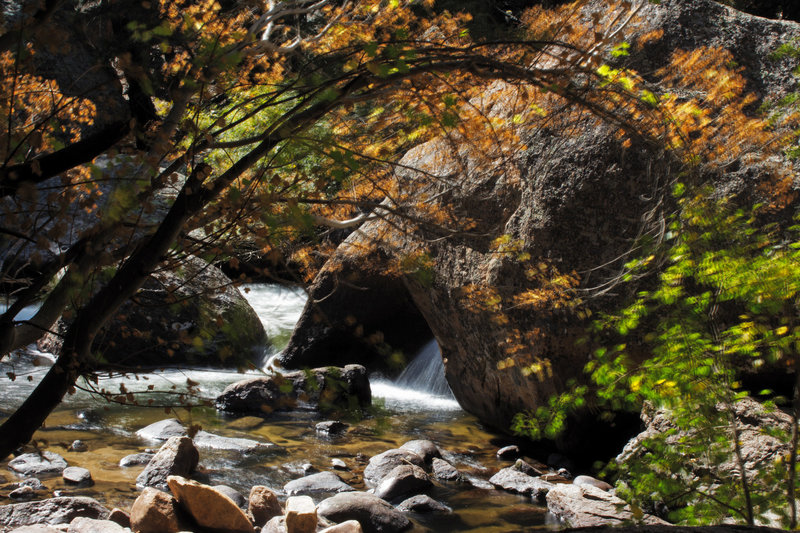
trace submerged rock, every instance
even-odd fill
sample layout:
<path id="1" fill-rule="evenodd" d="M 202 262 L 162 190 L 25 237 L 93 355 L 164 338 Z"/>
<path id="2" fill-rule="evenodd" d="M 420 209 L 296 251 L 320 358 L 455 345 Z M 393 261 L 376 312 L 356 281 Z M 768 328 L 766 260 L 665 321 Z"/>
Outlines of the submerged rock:
<path id="1" fill-rule="evenodd" d="M 28 476 L 60 474 L 67 466 L 66 460 L 61 455 L 45 450 L 41 452 L 27 453 L 19 456 L 9 461 L 8 467 L 16 473 Z"/>
<path id="2" fill-rule="evenodd" d="M 413 525 L 405 516 L 386 501 L 372 494 L 361 492 L 347 492 L 338 494 L 321 502 L 317 509 L 319 515 L 334 522 L 343 522 L 349 520 L 355 520 L 360 523 L 365 533 L 395 533 L 407 530 Z"/>
<path id="3" fill-rule="evenodd" d="M 216 400 L 217 409 L 228 412 L 269 414 L 274 411 L 289 410 L 306 407 L 327 410 L 336 409 L 355 410 L 371 405 L 371 391 L 365 367 L 358 365 L 348 365 L 342 368 L 334 367 L 318 368 L 306 371 L 299 371 L 265 377 L 247 379 L 228 386 Z"/>
<path id="4" fill-rule="evenodd" d="M 429 513 L 440 513 L 445 514 L 452 513 L 452 509 L 449 507 L 427 495 L 416 495 L 405 500 L 396 506 L 398 510 L 404 512 Z"/>

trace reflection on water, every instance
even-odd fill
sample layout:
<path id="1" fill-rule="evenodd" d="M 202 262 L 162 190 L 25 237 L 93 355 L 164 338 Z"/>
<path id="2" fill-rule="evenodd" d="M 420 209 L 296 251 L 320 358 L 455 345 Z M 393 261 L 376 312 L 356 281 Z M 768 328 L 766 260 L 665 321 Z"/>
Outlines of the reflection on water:
<path id="1" fill-rule="evenodd" d="M 94 487 L 79 489 L 67 487 L 59 476 L 45 480 L 50 493 L 56 490 L 95 497 L 109 507 L 129 508 L 138 493 L 134 481 L 144 466 L 121 468 L 117 465 L 122 457 L 156 446 L 136 436 L 136 430 L 164 418 L 177 417 L 185 424 L 199 424 L 204 430 L 221 435 L 267 441 L 277 444 L 277 449 L 249 454 L 202 449 L 200 473 L 206 484 L 227 484 L 247 494 L 252 485 L 266 485 L 282 496 L 282 485 L 303 475 L 303 465 L 309 463 L 318 471 L 330 470 L 333 457 L 343 460 L 350 470 L 336 473 L 358 490 L 365 490 L 361 477 L 368 458 L 412 439 L 424 438 L 435 441 L 448 460 L 467 475 L 484 479 L 505 465 L 495 457 L 496 446 L 489 442 L 497 436 L 486 430 L 450 396 L 432 394 L 414 386 L 377 379 L 371 383 L 376 407 L 363 418 L 343 418 L 350 426 L 346 434 L 332 439 L 315 434 L 315 424 L 326 418 L 314 412 L 277 413 L 243 431 L 234 419 L 207 407 L 168 410 L 109 403 L 80 389 L 61 404 L 34 438 L 46 441 L 49 448 L 65 457 L 69 464 L 89 468 L 95 481 Z M 446 516 L 412 515 L 420 531 L 517 531 L 545 527 L 545 510 L 527 498 L 507 493 L 446 484 L 435 487 L 430 495 L 452 507 L 456 513 Z M 229 384 L 244 378 L 243 374 L 217 370 L 192 369 L 166 371 L 101 378 L 96 387 L 121 393 L 134 393 L 141 404 L 173 402 L 176 395 L 191 389 L 197 399 L 213 399 Z M 304 293 L 272 287 L 252 286 L 248 297 L 273 338 L 287 337 L 305 301 Z M 0 385 L 0 411 L 9 412 L 29 394 L 46 370 L 42 353 L 30 352 L 2 363 L 2 372 L 14 372 L 17 380 Z M 89 445 L 89 453 L 69 452 L 69 443 L 79 438 Z M 0 480 L 15 478 L 11 473 L 0 474 Z M 253 370 L 247 376 L 259 375 Z"/>

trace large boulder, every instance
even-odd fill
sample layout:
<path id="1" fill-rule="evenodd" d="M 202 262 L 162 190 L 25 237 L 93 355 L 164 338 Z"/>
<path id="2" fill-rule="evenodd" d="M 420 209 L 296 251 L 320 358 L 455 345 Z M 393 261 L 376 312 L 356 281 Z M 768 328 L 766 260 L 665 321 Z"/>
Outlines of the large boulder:
<path id="1" fill-rule="evenodd" d="M 547 494 L 546 498 L 548 511 L 570 527 L 579 528 L 597 526 L 607 526 L 622 525 L 636 521 L 652 525 L 668 525 L 668 523 L 655 516 L 645 514 L 641 517 L 637 517 L 626 502 L 610 493 L 592 486 L 582 486 L 571 484 L 556 484 Z"/>
<path id="2" fill-rule="evenodd" d="M 107 363 L 132 367 L 167 367 L 195 365 L 236 368 L 245 368 L 248 364 L 260 362 L 267 339 L 263 325 L 253 309 L 228 277 L 217 268 L 199 258 L 190 255 L 177 270 L 161 270 L 152 274 L 134 297 L 127 301 L 101 331 L 94 345 L 94 350 L 102 353 Z M 59 337 L 48 333 L 38 344 L 41 350 L 53 352 L 60 350 Z M 63 331 L 67 325 L 60 322 L 60 327 Z"/>
<path id="3" fill-rule="evenodd" d="M 94 499 L 87 497 L 58 497 L 42 501 L 19 503 L 0 506 L 0 531 L 8 530 L 17 527 L 39 524 L 55 525 L 68 524 L 77 517 L 84 517 L 96 519 L 105 519 L 110 512 Z"/>
<path id="4" fill-rule="evenodd" d="M 244 512 L 226 495 L 212 487 L 188 480 L 180 476 L 169 476 L 168 481 L 169 488 L 179 503 L 192 517 L 199 526 L 214 531 L 225 531 L 229 533 L 252 533 L 254 526 Z"/>
<path id="5" fill-rule="evenodd" d="M 216 409 L 234 413 L 253 413 L 266 414 L 276 411 L 305 408 L 357 410 L 371 405 L 371 391 L 365 367 L 358 365 L 348 365 L 342 368 L 334 367 L 315 368 L 311 370 L 290 372 L 270 376 L 247 379 L 228 386 L 216 400 Z"/>
<path id="6" fill-rule="evenodd" d="M 53 452 L 45 450 L 40 452 L 35 452 L 23 454 L 9 461 L 8 466 L 11 470 L 24 476 L 49 475 L 60 474 L 67 466 L 66 460 L 61 456 Z"/>
<path id="7" fill-rule="evenodd" d="M 199 462 L 199 452 L 189 437 L 170 437 L 162 446 L 139 475 L 136 480 L 138 488 L 153 487 L 164 491 L 168 490 L 167 480 L 169 476 L 188 476 L 193 473 Z"/>
<path id="8" fill-rule="evenodd" d="M 443 228 L 441 224 L 420 224 L 411 229 L 398 219 L 368 221 L 343 242 L 330 262 L 330 270 L 345 272 L 372 272 L 377 258 L 389 255 L 405 266 L 403 282 L 441 348 L 447 379 L 459 404 L 489 426 L 508 432 L 516 414 L 547 406 L 550 396 L 567 390 L 572 379 L 584 379 L 583 369 L 594 348 L 576 343 L 598 311 L 618 308 L 635 289 L 613 287 L 639 236 L 650 229 L 648 215 L 668 208 L 672 199 L 667 188 L 676 167 L 670 156 L 646 143 L 621 138 L 617 129 L 584 112 L 549 113 L 545 122 L 532 121 L 519 132 L 522 141 L 516 152 L 491 153 L 493 148 L 461 138 L 435 139 L 411 149 L 397 164 L 398 193 L 428 206 L 414 215 L 447 213 L 469 227 Z M 641 13 L 619 36 L 631 45 L 629 57 L 618 60 L 658 82 L 654 74 L 669 63 L 673 50 L 717 46 L 731 51 L 756 98 L 777 98 L 795 88 L 793 61 L 772 59 L 774 49 L 800 35 L 799 24 L 748 16 L 709 0 L 665 0 L 658 3 L 641 2 Z M 766 178 L 760 163 L 745 160 L 720 170 L 714 178 L 719 194 L 744 197 L 755 204 L 760 181 Z M 559 445 L 575 454 L 615 454 L 629 436 L 587 422 L 572 425 L 583 437 L 569 436 Z M 530 105 L 500 83 L 474 103 L 489 117 L 511 121 Z M 325 268 L 311 291 L 310 301 L 326 298 L 334 287 Z M 581 17 L 589 23 L 592 12 L 609 13 L 606 2 L 589 1 Z M 341 300 L 335 312 L 342 319 L 358 311 Z M 296 330 L 295 337 L 319 335 Z M 329 337 L 348 333 L 342 326 Z M 309 328 L 311 321 L 299 324 L 299 329 Z M 578 294 L 583 305 L 572 306 Z M 303 359 L 295 355 L 286 364 Z"/>
<path id="9" fill-rule="evenodd" d="M 343 522 L 349 520 L 355 520 L 360 523 L 364 533 L 398 533 L 411 528 L 412 524 L 405 516 L 384 500 L 372 494 L 361 492 L 347 492 L 338 494 L 321 502 L 316 509 L 319 515 L 334 522 Z"/>

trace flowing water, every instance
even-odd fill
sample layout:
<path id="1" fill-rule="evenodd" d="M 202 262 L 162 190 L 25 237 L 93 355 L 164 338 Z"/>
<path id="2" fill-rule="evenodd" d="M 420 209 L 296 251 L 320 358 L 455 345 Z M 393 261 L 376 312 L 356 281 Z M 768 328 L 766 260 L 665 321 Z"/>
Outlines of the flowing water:
<path id="1" fill-rule="evenodd" d="M 143 392 L 141 403 L 174 404 L 176 397 L 186 393 L 187 379 L 194 395 L 211 400 L 228 385 L 245 377 L 241 373 L 201 369 L 108 377 L 95 384 L 85 383 L 54 412 L 34 438 L 65 458 L 69 464 L 90 469 L 96 485 L 80 489 L 66 487 L 60 476 L 43 480 L 51 493 L 93 496 L 109 507 L 129 508 L 138 493 L 134 480 L 144 467 L 119 468 L 121 457 L 159 446 L 136 436 L 136 430 L 164 418 L 176 417 L 186 424 L 199 424 L 206 430 L 220 435 L 270 441 L 280 446 L 278 450 L 249 455 L 201 449 L 201 473 L 207 484 L 226 484 L 246 493 L 252 485 L 267 485 L 281 494 L 284 483 L 303 475 L 303 465 L 310 463 L 318 471 L 330 470 L 332 458 L 342 459 L 351 470 L 337 473 L 357 489 L 365 490 L 360 477 L 368 458 L 412 439 L 433 439 L 448 460 L 469 477 L 485 480 L 503 464 L 494 455 L 502 440 L 461 409 L 446 384 L 437 344 L 430 342 L 396 381 L 372 379 L 374 412 L 358 420 L 345 420 L 351 425 L 347 434 L 333 439 L 317 436 L 314 425 L 325 418 L 308 410 L 278 414 L 265 419 L 225 417 L 208 406 L 166 411 L 162 408 L 111 404 L 84 390 L 93 387 L 112 391 Z M 453 515 L 413 515 L 417 530 L 507 532 L 549 527 L 546 510 L 526 498 L 501 491 L 442 484 L 430 494 L 454 509 Z M 274 353 L 285 345 L 304 304 L 306 296 L 300 291 L 266 285 L 251 285 L 245 294 L 264 323 L 273 345 L 267 352 Z M 9 412 L 24 399 L 47 370 L 49 355 L 30 351 L 0 364 L 0 372 L 14 374 L 14 381 L 4 381 L 0 387 L 0 414 Z M 89 452 L 72 452 L 66 448 L 77 438 L 88 444 Z M 0 485 L 18 478 L 8 470 L 0 475 Z M 7 503 L 8 490 L 0 487 L 0 504 Z"/>

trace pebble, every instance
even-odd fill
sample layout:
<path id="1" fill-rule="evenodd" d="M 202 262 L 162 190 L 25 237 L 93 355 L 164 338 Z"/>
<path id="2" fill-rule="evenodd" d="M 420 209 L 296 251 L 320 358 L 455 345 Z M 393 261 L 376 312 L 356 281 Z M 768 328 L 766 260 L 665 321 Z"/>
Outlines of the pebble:
<path id="1" fill-rule="evenodd" d="M 69 448 L 69 451 L 76 452 L 84 452 L 88 451 L 88 445 L 84 441 L 80 440 L 76 440 L 72 442 Z"/>
<path id="2" fill-rule="evenodd" d="M 342 459 L 335 458 L 331 460 L 332 469 L 333 468 L 339 470 L 349 470 L 348 466 L 347 465 Z"/>
<path id="3" fill-rule="evenodd" d="M 68 467 L 63 470 L 62 474 L 63 480 L 69 484 L 88 486 L 94 484 L 90 471 L 81 467 Z"/>

